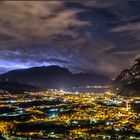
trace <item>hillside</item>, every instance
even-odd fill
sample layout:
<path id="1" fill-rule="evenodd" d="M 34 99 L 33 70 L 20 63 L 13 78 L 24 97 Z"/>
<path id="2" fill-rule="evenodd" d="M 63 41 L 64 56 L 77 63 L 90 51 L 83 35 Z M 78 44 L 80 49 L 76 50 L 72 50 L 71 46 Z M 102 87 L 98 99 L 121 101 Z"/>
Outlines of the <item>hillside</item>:
<path id="1" fill-rule="evenodd" d="M 4 74 L 0 75 L 0 82 L 4 82 L 17 83 L 29 85 L 37 87 L 43 87 L 41 88 L 45 90 L 48 88 L 67 88 L 91 85 L 100 84 L 106 84 L 110 83 L 111 80 L 108 78 L 102 75 L 96 74 L 81 73 L 75 74 L 71 73 L 68 69 L 59 67 L 60 66 L 46 66 L 48 67 L 42 66 L 44 67 L 35 67 L 27 69 L 15 70 L 8 72 Z"/>
<path id="2" fill-rule="evenodd" d="M 136 59 L 133 65 L 130 69 L 123 70 L 116 78 L 113 82 L 112 85 L 112 87 L 113 91 L 117 93 L 118 94 L 128 96 L 140 96 L 140 59 Z"/>

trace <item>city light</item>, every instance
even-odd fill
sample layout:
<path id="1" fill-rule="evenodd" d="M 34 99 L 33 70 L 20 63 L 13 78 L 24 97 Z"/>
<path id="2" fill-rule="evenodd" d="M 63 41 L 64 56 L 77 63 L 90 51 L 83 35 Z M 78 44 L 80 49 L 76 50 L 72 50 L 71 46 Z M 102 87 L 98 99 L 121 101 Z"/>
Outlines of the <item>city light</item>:
<path id="1" fill-rule="evenodd" d="M 128 97 L 116 95 L 109 91 L 102 93 L 92 93 L 70 92 L 65 92 L 61 90 L 49 90 L 44 92 L 30 92 L 22 94 L 0 94 L 0 100 L 1 104 L 0 109 L 1 113 L 0 114 L 1 125 L 0 130 L 4 137 L 10 139 L 16 137 L 27 139 L 34 137 L 43 138 L 57 138 L 69 140 L 70 139 L 81 138 L 85 139 L 89 138 L 93 138 L 112 139 L 115 137 L 115 139 L 132 139 L 132 137 L 136 139 L 140 138 L 138 135 L 140 132 L 140 115 L 139 111 L 140 99 L 139 97 Z M 14 102 L 8 102 L 6 101 L 12 98 Z M 128 132 L 129 130 L 129 135 L 123 135 Z M 8 111 L 2 113 L 2 109 L 3 110 Z M 36 125 L 36 127 L 33 126 Z"/>

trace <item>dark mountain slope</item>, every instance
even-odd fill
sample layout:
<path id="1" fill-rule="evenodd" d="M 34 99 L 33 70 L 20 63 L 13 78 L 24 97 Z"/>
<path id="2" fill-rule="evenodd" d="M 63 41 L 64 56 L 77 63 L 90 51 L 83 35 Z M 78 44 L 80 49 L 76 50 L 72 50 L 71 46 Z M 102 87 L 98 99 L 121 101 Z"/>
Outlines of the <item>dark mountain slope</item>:
<path id="1" fill-rule="evenodd" d="M 52 88 L 70 88 L 74 86 L 75 87 L 91 85 L 100 84 L 107 84 L 112 81 L 108 78 L 104 76 L 96 74 L 88 74 L 86 73 L 72 74 L 68 69 L 59 67 L 60 66 L 50 66 L 46 67 L 44 66 L 42 67 L 35 67 L 27 69 L 15 70 L 8 72 L 4 74 L 0 75 L 0 82 L 5 82 L 7 81 L 11 83 L 18 83 L 35 86 L 38 87 L 42 87 L 43 89 Z"/>
<path id="2" fill-rule="evenodd" d="M 25 91 L 30 92 L 34 92 L 41 91 L 41 88 L 37 87 L 24 84 L 16 83 L 6 82 L 2 82 L 4 83 L 0 83 L 0 90 L 9 91 L 7 92 L 14 93 L 24 93 Z"/>
<path id="3" fill-rule="evenodd" d="M 113 91 L 121 95 L 130 96 L 140 96 L 140 59 L 136 59 L 134 64 L 130 69 L 124 70 L 118 75 L 114 81 L 113 80 L 112 87 Z"/>

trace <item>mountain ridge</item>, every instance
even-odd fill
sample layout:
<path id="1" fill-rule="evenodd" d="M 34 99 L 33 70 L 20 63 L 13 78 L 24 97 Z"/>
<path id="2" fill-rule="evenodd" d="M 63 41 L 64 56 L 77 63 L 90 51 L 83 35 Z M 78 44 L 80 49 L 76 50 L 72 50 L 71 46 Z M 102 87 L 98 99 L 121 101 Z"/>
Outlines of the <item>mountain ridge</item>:
<path id="1" fill-rule="evenodd" d="M 86 73 L 80 73 L 74 74 L 70 72 L 67 68 L 63 68 L 58 66 L 44 66 L 40 67 L 34 67 L 26 69 L 23 69 L 13 70 L 1 75 L 0 76 L 0 82 L 5 82 L 16 83 L 25 84 L 33 86 L 40 87 L 45 90 L 48 88 L 54 88 L 58 89 L 63 88 L 70 88 L 75 87 L 92 85 L 99 84 L 108 84 L 111 80 L 103 75 Z"/>
<path id="2" fill-rule="evenodd" d="M 121 72 L 116 78 L 113 82 L 112 84 L 112 88 L 113 92 L 115 92 L 120 95 L 129 96 L 140 96 L 140 58 L 138 59 L 136 59 L 132 67 L 129 68 L 131 69 L 126 69 Z"/>

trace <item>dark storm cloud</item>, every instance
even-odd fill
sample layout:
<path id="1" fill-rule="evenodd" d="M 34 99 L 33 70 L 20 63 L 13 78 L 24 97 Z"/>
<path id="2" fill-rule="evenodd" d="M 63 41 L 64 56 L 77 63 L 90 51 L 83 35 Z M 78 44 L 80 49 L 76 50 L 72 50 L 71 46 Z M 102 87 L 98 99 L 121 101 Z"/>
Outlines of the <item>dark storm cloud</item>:
<path id="1" fill-rule="evenodd" d="M 109 0 L 97 0 L 93 1 L 80 1 L 76 2 L 56 1 L 38 1 L 34 2 L 28 1 L 4 1 L 0 3 L 0 67 L 1 73 L 5 71 L 17 68 L 23 68 L 46 65 L 57 65 L 69 68 L 72 72 L 78 72 L 80 71 L 107 74 L 112 76 L 128 66 L 134 58 L 138 56 L 140 52 L 140 6 L 140 1 L 135 1 L 119 0 L 115 1 Z"/>

